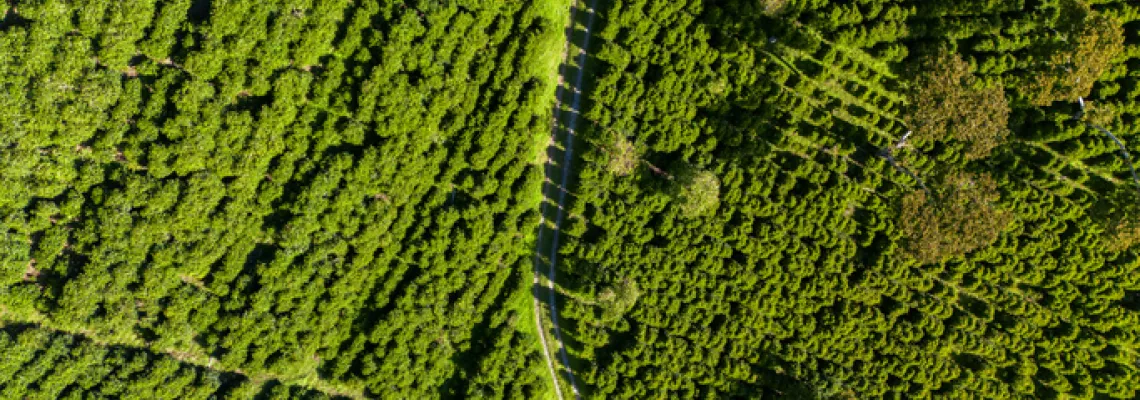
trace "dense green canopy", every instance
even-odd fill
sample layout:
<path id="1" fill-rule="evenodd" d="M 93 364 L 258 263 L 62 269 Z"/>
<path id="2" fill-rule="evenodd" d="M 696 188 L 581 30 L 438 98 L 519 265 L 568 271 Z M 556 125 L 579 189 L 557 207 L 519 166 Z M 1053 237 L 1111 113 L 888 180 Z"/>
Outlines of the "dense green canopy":
<path id="1" fill-rule="evenodd" d="M 584 134 L 591 145 L 584 156 L 573 234 L 565 246 L 564 285 L 573 293 L 564 311 L 582 381 L 593 398 L 1135 398 L 1140 387 L 1140 259 L 1134 247 L 1114 242 L 1130 234 L 1112 222 L 1137 218 L 1109 195 L 1121 189 L 1133 191 L 1128 168 L 1109 139 L 1072 119 L 1079 95 L 1114 116 L 1096 116 L 1127 143 L 1140 136 L 1137 70 L 1140 60 L 1140 5 L 1124 0 L 1076 1 L 692 1 L 614 0 L 604 8 L 593 101 L 586 114 L 599 127 Z M 614 173 L 606 153 L 614 131 L 624 132 L 647 165 L 673 165 L 712 173 L 719 182 L 719 202 L 713 213 L 696 216 L 675 204 L 691 196 L 646 167 L 631 175 Z M 638 287 L 637 302 L 616 321 L 600 301 L 619 283 Z M 903 172 L 904 167 L 926 182 L 925 187 Z"/>
<path id="2" fill-rule="evenodd" d="M 240 372 L 259 384 L 262 377 L 355 395 L 414 398 L 442 396 L 533 397 L 548 390 L 532 322 L 528 322 L 530 257 L 542 176 L 534 157 L 540 139 L 548 133 L 557 62 L 538 58 L 561 46 L 560 15 L 543 2 L 300 0 L 95 0 L 83 1 L 23 0 L 14 2 L 0 32 L 0 244 L 0 318 L 7 322 L 32 323 L 109 344 L 158 353 L 178 352 L 199 368 Z M 96 385 L 101 377 L 76 378 L 75 385 Z"/>
<path id="3" fill-rule="evenodd" d="M 0 367 L 0 398 L 555 398 L 553 382 L 568 381 L 557 356 L 548 369 L 536 322 L 551 329 L 531 287 L 542 201 L 564 211 L 555 286 L 570 369 L 586 398 L 1137 398 L 1140 381 L 1140 205 L 1117 145 L 1085 122 L 1105 127 L 1130 147 L 1140 140 L 1140 4 L 1130 0 L 676 0 L 448 0 L 12 0 L 0 5 Z M 551 135 L 556 86 L 580 68 L 587 79 L 572 160 L 570 187 L 554 187 L 541 162 L 563 163 L 564 135 Z M 597 12 L 583 66 L 575 61 L 585 22 L 569 13 L 589 3 Z M 565 189 L 566 203 L 541 197 Z"/>

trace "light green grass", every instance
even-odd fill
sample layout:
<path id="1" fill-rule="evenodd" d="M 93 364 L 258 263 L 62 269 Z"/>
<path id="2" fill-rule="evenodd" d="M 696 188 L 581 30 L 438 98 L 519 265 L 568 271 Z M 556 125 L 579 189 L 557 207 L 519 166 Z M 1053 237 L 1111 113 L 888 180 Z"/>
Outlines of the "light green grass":
<path id="1" fill-rule="evenodd" d="M 560 67 L 563 61 L 566 41 L 563 32 L 570 19 L 570 7 L 572 2 L 561 0 L 537 0 L 534 7 L 539 18 L 548 21 L 547 26 L 554 27 L 543 32 L 535 42 L 535 47 L 529 51 L 522 63 L 528 75 L 536 76 L 542 84 L 539 91 L 548 102 L 538 102 L 533 111 L 544 122 L 552 121 L 555 97 L 559 79 Z M 530 133 L 533 138 L 535 156 L 533 160 L 536 165 L 542 165 L 545 161 L 545 151 L 551 131 L 549 124 L 540 124 L 541 128 Z"/>
<path id="2" fill-rule="evenodd" d="M 521 289 L 512 294 L 506 305 L 507 309 L 514 310 L 521 318 L 515 328 L 521 333 L 533 338 L 532 345 L 533 349 L 541 356 L 543 352 L 542 343 L 538 340 L 539 336 L 534 319 L 533 300 L 531 293 L 533 270 L 528 269 L 526 273 L 520 274 Z M 532 369 L 531 373 L 541 377 L 541 382 L 550 382 L 549 373 L 545 363 L 545 358 L 537 367 Z M 541 399 L 548 400 L 558 400 L 553 388 L 546 385 L 547 389 L 542 395 Z M 543 312 L 543 327 L 548 326 L 548 322 L 545 312 Z"/>

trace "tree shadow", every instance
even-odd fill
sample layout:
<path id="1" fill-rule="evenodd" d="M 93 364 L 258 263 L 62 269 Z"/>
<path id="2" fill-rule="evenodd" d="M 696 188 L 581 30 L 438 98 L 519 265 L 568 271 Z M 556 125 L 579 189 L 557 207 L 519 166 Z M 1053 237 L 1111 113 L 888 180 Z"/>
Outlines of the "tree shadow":
<path id="1" fill-rule="evenodd" d="M 13 3 L 7 2 L 7 8 L 1 20 L 0 18 L 0 31 L 5 31 L 13 27 L 23 27 L 25 28 L 31 25 L 34 21 L 18 14 L 17 9 Z"/>
<path id="2" fill-rule="evenodd" d="M 208 22 L 211 15 L 213 0 L 192 0 L 187 12 L 187 20 L 193 23 L 204 24 Z"/>

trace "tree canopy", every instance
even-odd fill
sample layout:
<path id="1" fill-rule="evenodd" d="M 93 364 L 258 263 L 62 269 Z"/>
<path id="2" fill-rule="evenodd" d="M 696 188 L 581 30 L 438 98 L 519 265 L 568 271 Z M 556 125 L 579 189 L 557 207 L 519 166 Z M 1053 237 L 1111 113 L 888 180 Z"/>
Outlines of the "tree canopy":
<path id="1" fill-rule="evenodd" d="M 1055 42 L 1046 42 L 1040 46 L 1048 50 L 1041 56 L 1046 60 L 1036 67 L 1038 71 L 1029 82 L 1027 93 L 1031 96 L 1030 100 L 1034 105 L 1045 106 L 1058 101 L 1070 102 L 1079 97 L 1087 97 L 1100 76 L 1112 66 L 1112 62 L 1124 51 L 1124 28 L 1116 18 L 1093 10 L 1087 5 L 1077 0 L 1064 0 L 1062 4 L 1067 6 L 1062 11 Z"/>
<path id="2" fill-rule="evenodd" d="M 906 116 L 907 126 L 915 131 L 915 139 L 922 141 L 956 140 L 964 143 L 968 146 L 965 155 L 969 158 L 984 158 L 996 147 L 1002 144 L 1008 135 L 1008 122 L 1010 111 L 1002 86 L 983 86 L 971 72 L 970 65 L 958 56 L 944 49 L 936 54 L 921 61 L 915 71 L 916 75 L 907 97 L 911 100 Z"/>
<path id="3" fill-rule="evenodd" d="M 960 256 L 993 243 L 1009 224 L 1013 215 L 999 206 L 1000 195 L 997 191 L 997 182 L 989 176 L 954 172 L 932 186 L 932 190 L 913 191 L 902 198 L 899 219 L 901 230 L 906 236 L 905 246 L 910 255 L 920 262 L 931 263 L 942 261 L 949 257 Z"/>
<path id="4" fill-rule="evenodd" d="M 0 398 L 550 398 L 573 377 L 578 394 L 587 399 L 828 398 L 1136 399 L 1140 385 L 1140 204 L 1123 151 L 1140 142 L 1140 4 L 1131 0 L 590 1 L 412 0 L 9 0 L 0 32 Z M 550 292 L 534 271 L 556 261 Z M 573 110 L 554 96 L 577 91 L 584 101 Z M 582 118 L 571 136 L 555 114 Z"/>

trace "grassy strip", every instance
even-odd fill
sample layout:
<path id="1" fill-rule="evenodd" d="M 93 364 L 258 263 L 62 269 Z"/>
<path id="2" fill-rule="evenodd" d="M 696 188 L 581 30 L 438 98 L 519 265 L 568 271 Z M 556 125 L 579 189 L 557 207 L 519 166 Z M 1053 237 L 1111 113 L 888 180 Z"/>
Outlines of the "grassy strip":
<path id="1" fill-rule="evenodd" d="M 558 28 L 544 30 L 536 42 L 536 47 L 529 52 L 522 65 L 530 70 L 525 73 L 538 77 L 543 86 L 539 91 L 544 98 L 556 101 L 557 88 L 561 84 L 560 69 L 563 62 L 566 48 L 566 40 L 562 32 L 569 26 L 572 2 L 557 0 L 538 0 L 535 5 L 538 16 L 547 22 L 548 26 Z M 546 161 L 546 150 L 551 140 L 549 127 L 545 125 L 543 129 L 538 129 L 530 133 L 533 138 L 535 159 L 534 164 L 542 166 Z M 548 120 L 553 119 L 553 102 L 538 102 L 535 114 L 542 116 Z"/>

